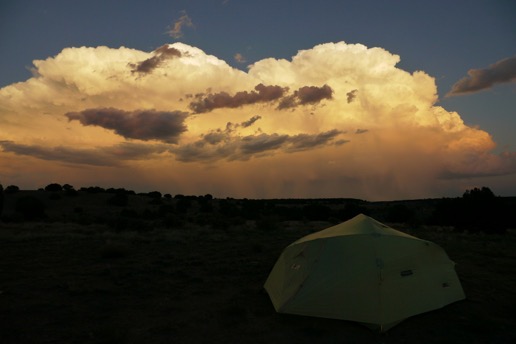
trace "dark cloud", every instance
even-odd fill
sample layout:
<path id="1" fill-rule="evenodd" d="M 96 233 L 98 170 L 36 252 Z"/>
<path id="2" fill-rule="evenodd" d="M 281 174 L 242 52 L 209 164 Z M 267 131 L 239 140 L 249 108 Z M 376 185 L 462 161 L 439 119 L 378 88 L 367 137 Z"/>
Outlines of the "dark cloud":
<path id="1" fill-rule="evenodd" d="M 258 84 L 253 91 L 241 91 L 232 96 L 225 92 L 223 92 L 212 94 L 197 94 L 195 97 L 196 99 L 190 103 L 189 107 L 196 113 L 203 113 L 211 111 L 218 108 L 237 108 L 246 105 L 262 102 L 268 102 L 276 100 L 282 97 L 283 95 L 288 89 L 273 85 L 267 86 L 262 84 Z"/>
<path id="2" fill-rule="evenodd" d="M 239 124 L 243 127 L 246 128 L 253 125 L 255 122 L 262 118 L 261 116 L 257 115 L 252 117 L 248 120 L 241 123 Z"/>
<path id="3" fill-rule="evenodd" d="M 356 129 L 355 134 L 362 134 L 368 132 L 368 129 L 362 129 L 358 128 L 360 129 Z"/>
<path id="4" fill-rule="evenodd" d="M 206 113 L 218 108 L 235 108 L 247 105 L 264 102 L 271 102 L 280 101 L 276 109 L 287 109 L 302 105 L 313 104 L 319 103 L 322 99 L 332 99 L 333 90 L 327 84 L 320 87 L 314 86 L 305 86 L 300 88 L 290 95 L 286 95 L 288 88 L 275 85 L 268 86 L 260 84 L 256 86 L 254 91 L 245 91 L 237 92 L 234 96 L 224 92 L 209 94 L 199 94 L 195 95 L 195 100 L 189 104 L 190 109 L 195 113 Z"/>
<path id="5" fill-rule="evenodd" d="M 302 87 L 297 90 L 291 95 L 282 98 L 277 108 L 281 110 L 286 109 L 293 108 L 299 106 L 299 105 L 316 104 L 325 99 L 332 99 L 333 91 L 331 87 L 326 84 L 320 87 L 314 86 L 306 86 Z"/>
<path id="6" fill-rule="evenodd" d="M 154 56 L 135 64 L 129 64 L 132 69 L 132 72 L 135 73 L 148 74 L 161 65 L 166 60 L 182 56 L 182 54 L 179 50 L 169 46 L 170 45 L 166 44 L 157 49 L 153 52 Z"/>
<path id="7" fill-rule="evenodd" d="M 220 130 L 213 131 L 209 133 L 202 136 L 204 141 L 212 145 L 214 145 L 219 143 L 227 139 L 228 135 L 227 131 L 223 131 L 219 129 Z"/>
<path id="8" fill-rule="evenodd" d="M 331 141 L 337 136 L 343 133 L 343 132 L 335 129 L 330 131 L 325 132 L 315 135 L 304 134 L 300 134 L 290 137 L 288 146 L 286 151 L 292 152 L 297 151 L 301 151 L 313 149 L 317 147 L 327 145 Z"/>
<path id="9" fill-rule="evenodd" d="M 516 56 L 510 58 L 504 59 L 495 63 L 484 69 L 472 69 L 468 71 L 468 77 L 463 78 L 453 85 L 451 91 L 446 95 L 451 96 L 465 94 L 479 91 L 490 88 L 496 84 L 516 81 Z"/>
<path id="10" fill-rule="evenodd" d="M 29 156 L 43 160 L 58 161 L 63 163 L 100 166 L 118 166 L 122 161 L 147 159 L 153 154 L 158 154 L 167 150 L 161 145 L 153 145 L 129 143 L 123 143 L 108 147 L 97 147 L 93 149 L 80 149 L 62 146 L 52 147 L 46 147 L 34 145 L 28 145 L 20 144 L 10 141 L 0 141 L 0 146 L 4 152 L 8 152 L 20 155 Z"/>
<path id="11" fill-rule="evenodd" d="M 325 84 L 321 87 L 311 86 L 306 86 L 302 87 L 296 91 L 295 91 L 294 95 L 299 99 L 299 104 L 301 105 L 310 104 L 314 104 L 319 102 L 324 99 L 331 99 L 332 97 L 333 91 L 330 86 Z"/>
<path id="12" fill-rule="evenodd" d="M 356 98 L 358 91 L 359 90 L 355 89 L 351 91 L 346 94 L 347 96 L 347 103 L 351 103 Z"/>
<path id="13" fill-rule="evenodd" d="M 250 158 L 273 154 L 280 151 L 290 153 L 315 149 L 327 145 L 340 145 L 348 141 L 343 140 L 335 141 L 334 139 L 344 132 L 337 130 L 333 130 L 314 135 L 308 134 L 289 135 L 283 134 L 270 134 L 262 133 L 254 135 L 242 136 L 233 135 L 235 134 L 228 126 L 225 130 L 217 130 L 203 136 L 200 140 L 180 147 L 170 148 L 170 151 L 176 155 L 176 159 L 183 162 L 190 162 L 197 161 L 212 162 L 223 159 L 228 160 L 249 160 Z"/>
<path id="14" fill-rule="evenodd" d="M 284 145 L 290 138 L 288 135 L 268 134 L 263 133 L 258 135 L 251 135 L 243 137 L 240 142 L 240 147 L 239 147 L 243 157 L 252 156 L 252 155 L 264 153 L 264 152 L 277 149 Z"/>
<path id="15" fill-rule="evenodd" d="M 188 130 L 184 123 L 188 113 L 178 111 L 168 112 L 169 111 L 146 110 L 126 111 L 113 108 L 99 108 L 97 109 L 89 109 L 79 112 L 72 112 L 65 115 L 70 121 L 77 120 L 82 124 L 86 126 L 98 126 L 112 130 L 116 133 L 126 138 L 144 140 L 159 140 L 168 143 L 177 143 L 180 134 Z"/>

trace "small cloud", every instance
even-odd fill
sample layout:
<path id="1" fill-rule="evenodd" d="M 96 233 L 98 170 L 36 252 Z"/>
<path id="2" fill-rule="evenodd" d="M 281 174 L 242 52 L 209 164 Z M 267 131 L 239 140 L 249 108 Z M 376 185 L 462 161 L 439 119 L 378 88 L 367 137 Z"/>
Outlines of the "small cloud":
<path id="1" fill-rule="evenodd" d="M 64 146 L 48 147 L 44 146 L 20 144 L 10 141 L 0 141 L 0 147 L 2 151 L 24 156 L 29 156 L 43 160 L 64 162 L 72 164 L 99 166 L 119 166 L 121 161 L 148 159 L 151 155 L 166 152 L 164 145 L 153 145 L 124 142 L 110 147 L 98 147 L 87 149 L 72 148 Z"/>
<path id="2" fill-rule="evenodd" d="M 324 99 L 332 99 L 333 91 L 331 87 L 326 84 L 320 87 L 314 86 L 304 86 L 295 91 L 292 95 L 287 96 L 281 99 L 280 103 L 278 105 L 277 109 L 282 110 L 296 107 L 300 105 L 314 104 L 318 103 Z"/>
<path id="3" fill-rule="evenodd" d="M 369 131 L 368 129 L 362 129 L 358 128 L 360 129 L 356 129 L 355 134 L 363 134 Z"/>
<path id="4" fill-rule="evenodd" d="M 174 22 L 169 31 L 167 31 L 167 34 L 173 38 L 177 39 L 183 37 L 183 27 L 195 27 L 191 19 L 185 11 L 184 10 L 180 12 L 181 16 Z"/>
<path id="5" fill-rule="evenodd" d="M 253 91 L 241 91 L 232 96 L 225 92 L 205 95 L 201 94 L 196 94 L 196 100 L 190 103 L 189 107 L 196 113 L 203 113 L 211 111 L 218 108 L 237 108 L 246 105 L 262 102 L 269 102 L 281 98 L 288 89 L 279 86 L 258 84 Z"/>
<path id="6" fill-rule="evenodd" d="M 245 128 L 252 126 L 255 122 L 262 118 L 261 116 L 257 115 L 252 117 L 248 120 L 241 123 L 240 125 Z"/>
<path id="7" fill-rule="evenodd" d="M 306 86 L 302 87 L 296 91 L 295 91 L 294 95 L 299 99 L 299 104 L 303 105 L 308 104 L 314 104 L 319 102 L 324 99 L 332 99 L 333 90 L 326 84 L 321 87 L 313 86 Z"/>
<path id="8" fill-rule="evenodd" d="M 225 130 L 218 129 L 210 132 L 202 136 L 200 140 L 178 147 L 170 148 L 169 151 L 176 155 L 176 160 L 184 162 L 193 162 L 197 161 L 208 162 L 212 162 L 220 160 L 226 160 L 230 161 L 237 160 L 245 161 L 255 157 L 259 157 L 267 155 L 273 155 L 278 152 L 292 153 L 311 150 L 328 145 L 340 145 L 349 141 L 343 140 L 335 141 L 335 138 L 344 132 L 337 130 L 332 130 L 316 134 L 303 134 L 291 135 L 274 133 L 270 134 L 261 132 L 257 134 L 244 136 L 240 136 L 235 133 L 232 126 L 228 124 Z"/>
<path id="9" fill-rule="evenodd" d="M 337 136 L 343 133 L 343 132 L 335 129 L 315 135 L 303 134 L 299 134 L 291 137 L 289 141 L 289 146 L 287 149 L 288 152 L 293 152 L 309 150 L 321 146 L 328 144 L 331 141 Z"/>
<path id="10" fill-rule="evenodd" d="M 347 96 L 347 102 L 348 104 L 355 100 L 355 99 L 357 95 L 358 91 L 359 90 L 355 89 L 351 91 L 346 94 Z"/>
<path id="11" fill-rule="evenodd" d="M 166 44 L 155 50 L 153 56 L 145 60 L 135 64 L 128 64 L 133 68 L 132 71 L 134 73 L 148 74 L 161 65 L 165 61 L 168 59 L 174 58 L 182 56 L 181 51 Z"/>
<path id="12" fill-rule="evenodd" d="M 490 88 L 497 84 L 516 81 L 516 55 L 514 57 L 503 59 L 483 69 L 472 69 L 468 71 L 468 76 L 460 80 L 452 86 L 451 90 L 446 96 L 453 96 L 466 94 L 475 92 Z"/>
<path id="13" fill-rule="evenodd" d="M 236 53 L 234 56 L 234 60 L 239 63 L 243 63 L 247 62 L 246 58 L 240 53 Z"/>
<path id="14" fill-rule="evenodd" d="M 129 139 L 150 140 L 159 140 L 168 143 L 177 143 L 180 134 L 187 131 L 184 121 L 188 115 L 187 113 L 178 111 L 168 112 L 169 111 L 146 110 L 126 111 L 113 108 L 97 108 L 84 110 L 80 112 L 72 112 L 65 114 L 69 121 L 76 120 L 86 126 L 98 126 L 112 130 L 119 135 Z"/>

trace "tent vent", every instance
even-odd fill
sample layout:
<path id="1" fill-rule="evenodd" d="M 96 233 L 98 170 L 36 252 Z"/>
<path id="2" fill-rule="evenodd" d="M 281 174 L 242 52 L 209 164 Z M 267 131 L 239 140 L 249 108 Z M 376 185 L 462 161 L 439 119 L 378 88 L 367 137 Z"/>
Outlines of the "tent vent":
<path id="1" fill-rule="evenodd" d="M 450 287 L 449 283 L 445 283 L 447 282 L 443 283 L 442 282 L 442 287 L 445 288 L 449 288 Z"/>
<path id="2" fill-rule="evenodd" d="M 411 270 L 404 270 L 400 272 L 400 274 L 402 277 L 406 277 L 409 276 L 413 274 L 413 271 Z"/>

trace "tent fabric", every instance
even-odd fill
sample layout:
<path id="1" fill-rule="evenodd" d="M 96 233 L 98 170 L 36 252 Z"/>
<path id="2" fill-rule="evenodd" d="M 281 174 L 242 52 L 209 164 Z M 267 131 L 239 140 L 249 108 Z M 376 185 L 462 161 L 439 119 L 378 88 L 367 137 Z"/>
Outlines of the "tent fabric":
<path id="1" fill-rule="evenodd" d="M 444 250 L 434 243 L 417 238 L 389 227 L 367 216 L 360 214 L 352 219 L 337 225 L 301 238 L 285 248 L 272 269 L 264 285 L 277 312 L 310 316 L 356 321 L 383 332 L 410 316 L 437 309 L 454 302 L 466 298 L 454 268 L 455 263 L 449 259 Z"/>

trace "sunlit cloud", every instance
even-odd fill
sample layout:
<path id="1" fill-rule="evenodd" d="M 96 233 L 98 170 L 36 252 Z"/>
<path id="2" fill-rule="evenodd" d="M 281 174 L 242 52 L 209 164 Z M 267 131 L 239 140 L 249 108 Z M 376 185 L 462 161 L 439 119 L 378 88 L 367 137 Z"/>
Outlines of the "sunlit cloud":
<path id="1" fill-rule="evenodd" d="M 243 63 L 247 62 L 246 58 L 240 53 L 236 53 L 234 56 L 234 60 L 239 63 Z"/>
<path id="2" fill-rule="evenodd" d="M 497 84 L 513 82 L 516 81 L 516 55 L 515 57 L 507 58 L 499 61 L 483 69 L 472 69 L 468 71 L 468 76 L 460 80 L 452 86 L 451 91 L 446 95 L 450 96 L 461 95 L 480 91 L 491 88 Z"/>
<path id="3" fill-rule="evenodd" d="M 255 62 L 245 71 L 234 68 L 224 61 L 197 48 L 181 43 L 167 44 L 151 52 L 125 48 L 67 48 L 54 57 L 34 61 L 34 76 L 26 81 L 6 86 L 0 90 L 0 178 L 31 187 L 35 175 L 60 175 L 77 179 L 68 181 L 79 185 L 96 173 L 103 182 L 119 186 L 122 169 L 125 188 L 153 184 L 153 189 L 194 194 L 209 192 L 223 196 L 246 197 L 352 197 L 378 199 L 437 196 L 466 179 L 516 174 L 516 154 L 512 152 L 494 153 L 496 146 L 491 136 L 484 130 L 466 125 L 459 114 L 437 105 L 437 91 L 434 78 L 422 71 L 410 73 L 397 67 L 400 57 L 382 49 L 340 42 L 322 44 L 299 52 L 289 60 L 269 58 Z M 503 65 L 495 70 L 511 70 Z"/>
<path id="4" fill-rule="evenodd" d="M 186 12 L 185 10 L 181 11 L 181 16 L 176 20 L 174 22 L 171 27 L 167 32 L 170 37 L 177 39 L 183 37 L 183 28 L 186 27 L 194 27 L 194 25 L 191 19 Z"/>

